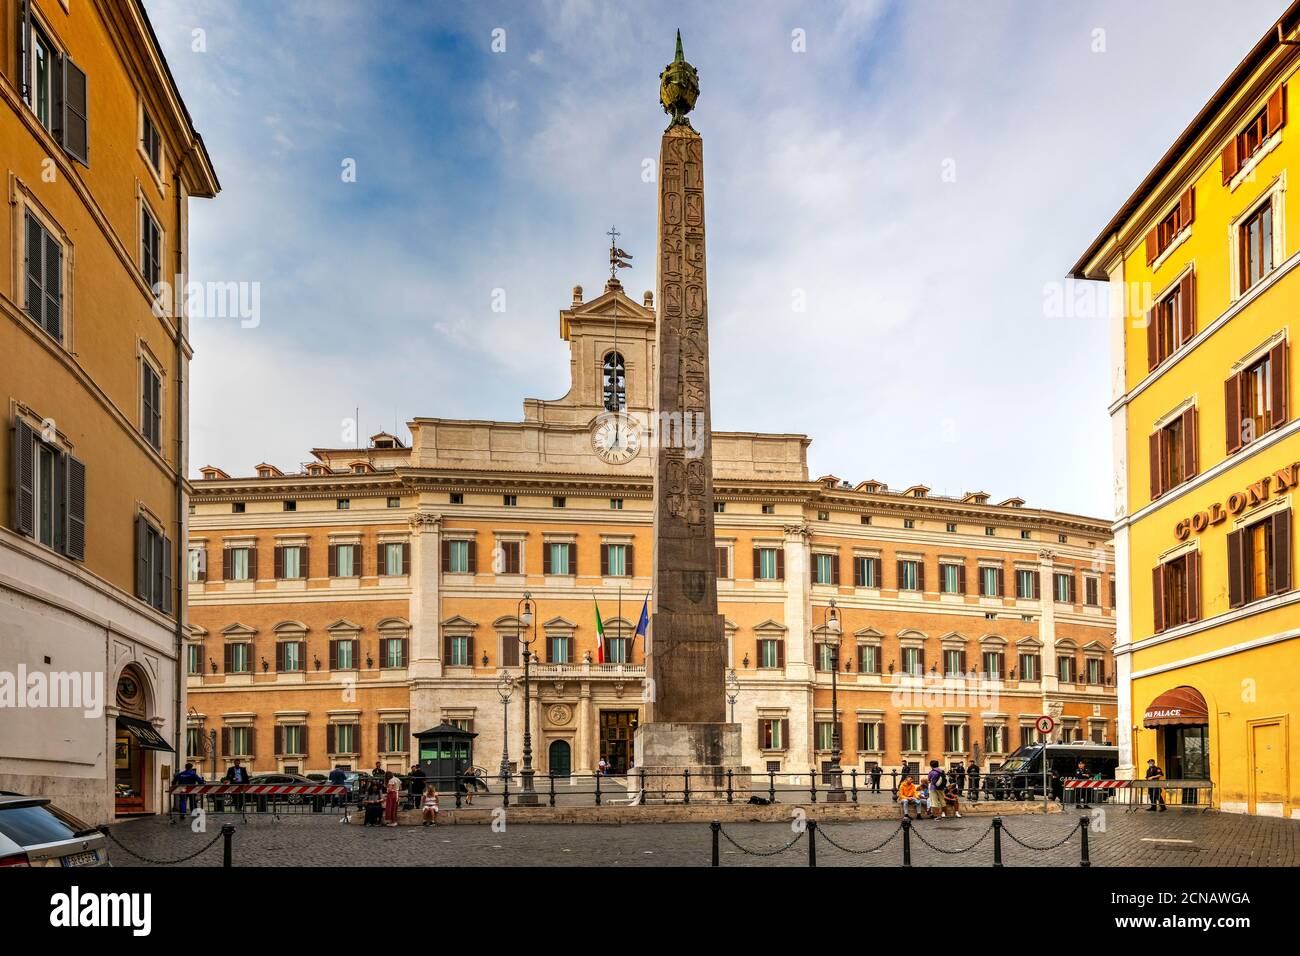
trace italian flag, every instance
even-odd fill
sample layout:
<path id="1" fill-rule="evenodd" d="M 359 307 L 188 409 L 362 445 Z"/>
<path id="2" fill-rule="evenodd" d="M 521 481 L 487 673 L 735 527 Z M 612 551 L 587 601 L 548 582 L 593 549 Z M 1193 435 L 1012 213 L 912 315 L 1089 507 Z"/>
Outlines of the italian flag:
<path id="1" fill-rule="evenodd" d="M 595 614 L 597 663 L 604 663 L 604 631 L 599 608 L 598 601 L 593 593 L 593 599 L 595 606 Z"/>

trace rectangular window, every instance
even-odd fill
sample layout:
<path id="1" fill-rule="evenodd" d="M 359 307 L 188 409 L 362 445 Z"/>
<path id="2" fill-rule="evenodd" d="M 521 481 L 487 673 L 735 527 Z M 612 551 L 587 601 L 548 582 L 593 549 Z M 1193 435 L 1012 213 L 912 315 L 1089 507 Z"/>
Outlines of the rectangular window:
<path id="1" fill-rule="evenodd" d="M 1074 656 L 1061 656 L 1058 660 L 1058 679 L 1063 683 L 1074 683 L 1076 678 L 1076 662 Z"/>
<path id="2" fill-rule="evenodd" d="M 623 510 L 623 499 L 619 498 L 611 498 L 609 501 L 611 510 Z"/>
<path id="3" fill-rule="evenodd" d="M 915 591 L 922 590 L 921 571 L 921 565 L 919 561 L 913 560 L 898 560 L 898 590 Z"/>
<path id="4" fill-rule="evenodd" d="M 1075 591 L 1074 575 L 1067 573 L 1055 573 L 1053 577 L 1054 585 L 1054 600 L 1059 603 L 1074 603 Z"/>
<path id="5" fill-rule="evenodd" d="M 331 641 L 331 655 L 330 670 L 348 670 L 357 669 L 357 641 L 349 639 Z"/>
<path id="6" fill-rule="evenodd" d="M 333 576 L 345 578 L 350 577 L 360 576 L 360 546 L 355 544 L 331 545 L 331 550 L 334 555 L 334 563 Z"/>
<path id="7" fill-rule="evenodd" d="M 405 638 L 385 638 L 380 641 L 381 649 L 381 666 L 387 668 L 401 668 L 407 665 L 407 642 Z"/>
<path id="8" fill-rule="evenodd" d="M 54 126 L 56 69 L 58 69 L 58 55 L 42 31 L 33 26 L 31 33 L 32 50 L 30 56 L 31 80 L 28 94 L 32 108 L 42 126 L 48 131 L 53 131 Z"/>
<path id="9" fill-rule="evenodd" d="M 159 131 L 153 122 L 147 110 L 142 110 L 141 146 L 151 166 L 156 173 L 161 173 L 161 163 L 162 143 Z"/>
<path id="10" fill-rule="evenodd" d="M 304 652 L 305 646 L 303 642 L 296 641 L 280 642 L 277 646 L 277 671 L 301 671 L 305 669 L 304 660 Z"/>
<path id="11" fill-rule="evenodd" d="M 602 571 L 606 575 L 612 577 L 619 577 L 628 576 L 628 568 L 629 546 L 621 544 L 604 544 L 606 568 Z"/>
<path id="12" fill-rule="evenodd" d="M 508 507 L 517 507 L 517 495 L 503 495 L 503 506 Z"/>
<path id="13" fill-rule="evenodd" d="M 940 589 L 942 593 L 951 594 L 963 593 L 962 580 L 964 568 L 955 564 L 940 564 Z"/>
<path id="14" fill-rule="evenodd" d="M 944 728 L 945 742 L 945 753 L 964 753 L 966 749 L 966 726 L 961 724 L 946 724 Z"/>
<path id="15" fill-rule="evenodd" d="M 883 724 L 877 721 L 858 722 L 858 751 L 863 752 L 879 752 L 883 750 Z"/>
<path id="16" fill-rule="evenodd" d="M 282 546 L 277 549 L 279 553 L 279 566 L 277 577 L 281 579 L 299 579 L 305 577 L 305 548 L 301 546 Z"/>
<path id="17" fill-rule="evenodd" d="M 253 567 L 254 563 L 253 550 L 247 547 L 226 548 L 226 556 L 228 563 L 228 572 L 225 576 L 226 580 L 239 581 L 253 580 Z"/>
<path id="18" fill-rule="evenodd" d="M 814 566 L 814 583 L 828 585 L 838 585 L 838 562 L 836 556 L 831 554 L 813 554 Z"/>
<path id="19" fill-rule="evenodd" d="M 1275 594 L 1291 591 L 1293 578 L 1292 563 L 1292 510 L 1287 508 L 1230 533 L 1228 539 L 1229 604 L 1234 608 Z"/>
<path id="20" fill-rule="evenodd" d="M 770 504 L 763 504 L 761 507 L 762 514 L 771 515 L 775 513 L 775 509 L 774 505 Z"/>
<path id="21" fill-rule="evenodd" d="M 786 720 L 780 719 L 759 719 L 760 750 L 784 750 L 786 746 L 785 739 Z"/>
<path id="22" fill-rule="evenodd" d="M 404 753 L 407 748 L 407 743 L 409 736 L 407 723 L 385 722 L 380 725 L 380 741 L 383 753 Z"/>
<path id="23" fill-rule="evenodd" d="M 205 750 L 205 735 L 203 729 L 190 727 L 186 730 L 186 752 L 188 756 L 194 757 L 203 755 Z"/>
<path id="24" fill-rule="evenodd" d="M 731 570 L 731 563 L 730 559 L 731 555 L 730 548 L 723 546 L 715 546 L 716 571 L 718 579 L 728 579 L 732 577 Z"/>
<path id="25" fill-rule="evenodd" d="M 1024 681 L 1037 681 L 1039 678 L 1039 655 L 1032 653 L 1021 653 L 1019 656 L 1020 679 Z"/>
<path id="26" fill-rule="evenodd" d="M 1191 552 L 1157 566 L 1153 571 L 1153 592 L 1154 628 L 1156 632 L 1198 620 L 1200 615 L 1199 571 L 1200 555 L 1196 552 Z M 1228 535 L 1231 550 L 1232 536 Z"/>
<path id="27" fill-rule="evenodd" d="M 902 647 L 901 652 L 901 657 L 903 673 L 912 676 L 921 676 L 924 672 L 924 657 L 922 648 L 916 647 Z"/>
<path id="28" fill-rule="evenodd" d="M 304 729 L 302 725 L 285 725 L 277 728 L 279 732 L 280 742 L 279 755 L 303 755 L 305 738 Z"/>
<path id="29" fill-rule="evenodd" d="M 253 756 L 253 728 L 241 726 L 229 728 L 229 740 L 230 744 L 228 755 L 246 758 Z"/>
<path id="30" fill-rule="evenodd" d="M 566 635 L 549 635 L 548 640 L 548 662 L 562 664 L 571 663 L 571 638 Z"/>
<path id="31" fill-rule="evenodd" d="M 464 574 L 469 573 L 469 558 L 470 542 L 466 540 L 449 540 L 448 545 L 448 560 L 447 573 Z"/>
<path id="32" fill-rule="evenodd" d="M 500 574 L 522 574 L 522 543 L 518 541 L 499 541 L 500 564 L 496 572 Z"/>
<path id="33" fill-rule="evenodd" d="M 388 497 L 386 503 L 388 508 L 393 509 L 400 508 L 401 502 L 400 497 Z"/>
<path id="34" fill-rule="evenodd" d="M 945 675 L 952 676 L 959 676 L 964 673 L 964 653 L 959 649 L 945 649 L 943 653 L 944 671 Z"/>
<path id="35" fill-rule="evenodd" d="M 225 673 L 251 673 L 252 646 L 247 643 L 232 643 L 225 646 Z"/>
<path id="36" fill-rule="evenodd" d="M 387 576 L 401 576 L 407 574 L 407 569 L 405 565 L 406 547 L 404 543 L 397 542 L 383 544 L 385 563 L 384 569 Z"/>
<path id="37" fill-rule="evenodd" d="M 1006 752 L 1006 748 L 1008 735 L 1006 726 L 1001 725 L 993 725 L 984 727 L 985 751 L 989 753 L 1001 754 Z"/>
<path id="38" fill-rule="evenodd" d="M 1103 682 L 1103 660 L 1096 658 L 1088 658 L 1085 662 L 1085 671 L 1086 683 L 1094 685 L 1101 685 Z"/>
<path id="39" fill-rule="evenodd" d="M 453 492 L 449 494 L 449 503 L 453 505 L 459 505 L 464 503 L 464 497 L 462 492 Z"/>
<path id="40" fill-rule="evenodd" d="M 919 752 L 924 750 L 924 725 L 915 723 L 904 723 L 902 727 L 902 749 L 906 752 Z"/>
<path id="41" fill-rule="evenodd" d="M 350 499 L 336 499 L 336 510 L 350 510 Z"/>
<path id="42" fill-rule="evenodd" d="M 1188 272 L 1171 292 L 1158 301 L 1147 314 L 1148 371 L 1152 370 L 1180 348 L 1196 334 L 1195 311 L 1195 284 L 1194 273 Z"/>
<path id="43" fill-rule="evenodd" d="M 817 654 L 817 670 L 825 672 L 829 672 L 836 669 L 835 654 L 835 648 L 829 644 L 819 643 L 816 648 Z"/>
<path id="44" fill-rule="evenodd" d="M 186 644 L 187 669 L 187 673 L 191 675 L 201 675 L 203 672 L 203 650 L 202 645 L 196 644 Z"/>
<path id="45" fill-rule="evenodd" d="M 164 534 L 142 515 L 136 515 L 136 596 L 151 606 L 165 613 L 170 613 L 172 605 L 172 543 Z"/>
<path id="46" fill-rule="evenodd" d="M 573 560 L 576 544 L 564 542 L 551 542 L 545 544 L 548 567 L 544 569 L 544 574 L 555 575 L 571 575 L 576 574 Z"/>
<path id="47" fill-rule="evenodd" d="M 562 496 L 553 496 L 552 501 L 552 506 L 555 508 L 566 508 L 566 498 Z"/>
<path id="48" fill-rule="evenodd" d="M 781 639 L 759 639 L 757 644 L 759 659 L 757 667 L 771 669 L 784 667 L 783 652 L 784 643 Z"/>
<path id="49" fill-rule="evenodd" d="M 1100 586 L 1099 579 L 1092 577 L 1085 577 L 1084 581 L 1085 585 L 1085 605 L 1095 607 L 1100 606 Z"/>
<path id="50" fill-rule="evenodd" d="M 471 666 L 470 653 L 470 639 L 468 635 L 451 635 L 448 642 L 449 654 L 447 663 L 452 666 Z"/>
<path id="51" fill-rule="evenodd" d="M 725 502 L 715 500 L 714 505 L 714 513 L 725 513 Z"/>
<path id="52" fill-rule="evenodd" d="M 63 276 L 62 272 L 63 246 L 30 211 L 26 213 L 25 276 L 25 292 L 24 311 L 56 341 L 62 342 L 63 322 L 62 314 L 63 294 Z"/>
<path id="53" fill-rule="evenodd" d="M 141 417 L 141 429 L 146 440 L 156 449 L 161 449 L 161 381 L 159 375 L 147 361 L 141 361 L 142 374 L 141 381 L 142 396 Z"/>
<path id="54" fill-rule="evenodd" d="M 859 667 L 859 672 L 866 674 L 880 674 L 880 647 L 876 645 L 862 645 L 858 647 Z"/>
<path id="55" fill-rule="evenodd" d="M 991 679 L 999 679 L 1003 676 L 1004 658 L 1004 653 L 1000 651 L 984 651 L 981 655 L 982 671 L 985 677 Z"/>
<path id="56" fill-rule="evenodd" d="M 357 742 L 359 737 L 357 724 L 338 724 L 333 727 L 334 733 L 334 752 L 340 754 L 354 754 L 359 753 Z"/>
<path id="57" fill-rule="evenodd" d="M 141 271 L 149 288 L 156 291 L 161 279 L 162 247 L 162 231 L 146 204 L 141 204 Z"/>
<path id="58" fill-rule="evenodd" d="M 1016 573 L 1017 587 L 1017 598 L 1029 600 L 1038 598 L 1039 590 L 1039 576 L 1036 571 L 1025 569 L 1018 569 Z"/>
<path id="59" fill-rule="evenodd" d="M 831 721 L 815 721 L 815 749 L 823 751 L 829 751 L 833 749 L 834 745 L 834 723 Z"/>
<path id="60" fill-rule="evenodd" d="M 605 641 L 605 662 L 619 664 L 629 663 L 631 659 L 629 651 L 630 640 L 624 637 L 607 637 Z"/>
<path id="61" fill-rule="evenodd" d="M 780 553 L 776 548 L 757 548 L 755 552 L 755 577 L 760 580 L 775 580 L 779 578 L 778 557 Z"/>
<path id="62" fill-rule="evenodd" d="M 1195 476 L 1199 470 L 1198 455 L 1197 409 L 1193 406 L 1152 434 L 1149 441 L 1151 484 L 1151 497 L 1155 499 L 1165 492 Z"/>
<path id="63" fill-rule="evenodd" d="M 879 558 L 867 557 L 854 557 L 855 586 L 869 588 L 879 588 L 881 577 L 881 563 Z"/>
<path id="64" fill-rule="evenodd" d="M 1267 201 L 1239 227 L 1238 235 L 1240 263 L 1239 283 L 1241 292 L 1245 292 L 1272 271 L 1274 265 L 1273 256 L 1273 226 L 1271 201 Z"/>
<path id="65" fill-rule="evenodd" d="M 1002 591 L 1003 569 L 994 567 L 981 567 L 980 571 L 981 583 L 981 596 L 990 597 L 1001 597 Z"/>

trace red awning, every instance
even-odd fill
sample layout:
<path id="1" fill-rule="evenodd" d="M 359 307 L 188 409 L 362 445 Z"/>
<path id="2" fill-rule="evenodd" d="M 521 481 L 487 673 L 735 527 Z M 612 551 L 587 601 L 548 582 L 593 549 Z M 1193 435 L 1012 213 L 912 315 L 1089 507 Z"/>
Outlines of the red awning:
<path id="1" fill-rule="evenodd" d="M 1208 707 L 1202 695 L 1196 689 L 1189 686 L 1180 686 L 1158 696 L 1146 709 L 1143 724 L 1147 728 L 1175 725 L 1191 725 L 1208 724 Z"/>

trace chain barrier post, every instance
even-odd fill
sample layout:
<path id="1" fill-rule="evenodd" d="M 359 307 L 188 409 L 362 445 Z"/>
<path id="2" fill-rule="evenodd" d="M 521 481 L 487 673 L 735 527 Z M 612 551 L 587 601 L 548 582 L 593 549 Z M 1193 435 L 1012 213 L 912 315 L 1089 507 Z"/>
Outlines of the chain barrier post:
<path id="1" fill-rule="evenodd" d="M 553 809 L 556 805 L 555 773 L 553 770 L 549 772 L 549 804 Z"/>
<path id="2" fill-rule="evenodd" d="M 816 784 L 816 773 L 814 768 L 810 768 L 810 789 L 811 803 L 816 804 L 817 800 L 816 797 L 817 793 Z"/>
<path id="3" fill-rule="evenodd" d="M 856 777 L 857 777 L 856 767 L 851 770 L 851 782 L 852 802 L 856 804 L 858 801 L 858 793 Z"/>
<path id="4" fill-rule="evenodd" d="M 816 855 L 816 845 L 817 821 L 811 819 L 807 821 L 807 831 L 809 842 L 809 867 L 815 868 L 817 866 Z"/>
<path id="5" fill-rule="evenodd" d="M 602 806 L 602 797 L 600 785 L 601 783 L 601 773 L 598 771 L 593 774 L 595 782 L 595 806 Z"/>
<path id="6" fill-rule="evenodd" d="M 1080 866 L 1086 868 L 1090 867 L 1089 848 L 1089 830 L 1090 822 L 1089 817 L 1085 815 L 1079 820 L 1081 831 L 1081 859 Z"/>
<path id="7" fill-rule="evenodd" d="M 221 832 L 223 837 L 223 868 L 232 868 L 232 839 L 236 828 L 231 824 L 223 824 Z"/>
<path id="8" fill-rule="evenodd" d="M 995 817 L 992 822 L 994 838 L 993 851 L 994 853 L 993 866 L 999 868 L 1003 866 L 1002 859 L 1002 846 L 1001 841 L 1002 817 Z"/>
<path id="9" fill-rule="evenodd" d="M 903 832 L 903 867 L 911 867 L 911 846 L 910 842 L 911 826 L 911 821 L 909 817 L 904 815 L 902 824 Z"/>
<path id="10" fill-rule="evenodd" d="M 720 867 L 720 857 L 719 840 L 721 825 L 720 821 L 713 821 L 710 825 L 712 833 L 712 849 L 711 866 L 715 868 Z"/>
<path id="11" fill-rule="evenodd" d="M 683 773 L 684 787 L 683 793 L 684 797 L 684 804 L 689 805 L 690 801 L 690 773 L 689 769 L 684 769 Z"/>
<path id="12" fill-rule="evenodd" d="M 727 791 L 726 789 L 727 803 L 729 804 L 733 803 L 733 769 L 728 768 L 726 772 L 727 776 Z"/>
<path id="13" fill-rule="evenodd" d="M 769 769 L 769 799 L 771 803 L 776 803 L 775 780 L 775 771 Z"/>

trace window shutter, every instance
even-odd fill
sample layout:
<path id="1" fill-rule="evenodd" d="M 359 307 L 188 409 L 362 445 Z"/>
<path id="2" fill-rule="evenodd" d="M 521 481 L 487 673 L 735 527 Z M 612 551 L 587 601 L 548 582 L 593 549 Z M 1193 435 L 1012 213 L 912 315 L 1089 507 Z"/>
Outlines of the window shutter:
<path id="1" fill-rule="evenodd" d="M 273 560 L 274 566 L 274 576 L 277 580 L 284 578 L 284 569 L 283 552 L 284 550 L 282 546 L 274 546 L 274 556 Z"/>
<path id="2" fill-rule="evenodd" d="M 228 643 L 224 647 L 223 673 L 229 673 L 233 672 L 233 645 Z"/>
<path id="3" fill-rule="evenodd" d="M 221 756 L 229 756 L 230 750 L 230 735 L 229 728 L 223 727 L 221 730 Z"/>
<path id="4" fill-rule="evenodd" d="M 1185 228 L 1193 222 L 1195 206 L 1195 186 L 1189 186 L 1187 190 L 1181 195 L 1179 203 L 1180 217 L 1180 229 Z"/>
<path id="5" fill-rule="evenodd" d="M 353 576 L 360 578 L 364 575 L 364 545 L 359 542 L 353 546 L 354 561 L 353 568 Z"/>
<path id="6" fill-rule="evenodd" d="M 1288 359 L 1288 346 L 1286 341 L 1282 341 L 1270 350 L 1271 382 L 1271 397 L 1270 428 L 1283 424 L 1287 419 Z"/>
<path id="7" fill-rule="evenodd" d="M 1078 604 L 1077 595 L 1077 579 L 1075 575 L 1071 574 L 1068 579 L 1069 581 L 1069 603 L 1074 604 Z"/>
<path id="8" fill-rule="evenodd" d="M 897 590 L 903 590 L 904 578 L 904 561 L 900 559 L 896 561 L 897 581 Z"/>
<path id="9" fill-rule="evenodd" d="M 66 454 L 56 451 L 53 456 L 53 466 L 54 470 L 52 487 L 57 490 L 57 496 L 51 503 L 52 547 L 60 553 L 65 553 L 66 545 L 66 487 L 67 483 L 66 466 Z"/>
<path id="10" fill-rule="evenodd" d="M 1227 535 L 1229 603 L 1231 608 L 1241 606 L 1244 602 L 1245 589 L 1244 572 L 1244 558 L 1245 528 L 1231 532 Z"/>
<path id="11" fill-rule="evenodd" d="M 173 610 L 173 588 L 174 584 L 173 553 L 173 544 L 170 538 L 164 537 L 162 541 L 162 580 L 161 611 L 165 614 L 171 614 Z"/>
<path id="12" fill-rule="evenodd" d="M 309 727 L 304 724 L 300 728 L 298 753 L 303 756 L 310 754 L 308 741 L 309 737 Z"/>
<path id="13" fill-rule="evenodd" d="M 959 651 L 959 669 L 964 675 L 967 671 L 967 651 L 963 649 Z"/>
<path id="14" fill-rule="evenodd" d="M 578 574 L 577 561 L 577 552 L 576 543 L 568 543 L 566 546 L 568 550 L 569 562 L 569 574 L 576 578 Z M 471 553 L 473 553 L 473 545 L 471 542 Z"/>
<path id="15" fill-rule="evenodd" d="M 443 658 L 444 662 L 450 662 L 451 658 L 451 635 L 447 634 L 444 634 L 443 639 Z"/>
<path id="16" fill-rule="evenodd" d="M 21 419 L 15 418 L 14 429 L 13 463 L 15 496 L 14 503 L 14 527 L 17 532 L 30 537 L 35 535 L 35 431 Z"/>
<path id="17" fill-rule="evenodd" d="M 717 578 L 728 578 L 726 563 L 727 553 L 726 547 L 715 547 L 716 571 Z"/>
<path id="18" fill-rule="evenodd" d="M 336 753 L 336 729 L 334 724 L 327 724 L 326 728 L 327 740 L 327 753 L 332 754 Z"/>
<path id="19" fill-rule="evenodd" d="M 872 558 L 871 561 L 873 565 L 874 575 L 874 584 L 877 589 L 883 586 L 882 582 L 883 574 L 883 558 Z"/>
<path id="20" fill-rule="evenodd" d="M 68 57 L 64 55 L 62 65 L 62 92 L 61 115 L 62 119 L 61 142 L 66 152 L 74 158 L 88 165 L 88 126 L 87 81 L 86 74 Z"/>
<path id="21" fill-rule="evenodd" d="M 1227 454 L 1231 455 L 1242 448 L 1242 427 L 1240 385 L 1241 381 L 1240 373 L 1227 379 L 1225 383 L 1225 422 L 1226 446 Z"/>
<path id="22" fill-rule="evenodd" d="M 310 548 L 307 544 L 300 547 L 300 573 L 304 581 L 310 577 Z"/>
<path id="23" fill-rule="evenodd" d="M 1002 566 L 996 569 L 996 574 L 997 596 L 1001 597 L 1005 595 L 1005 570 Z"/>
<path id="24" fill-rule="evenodd" d="M 1184 480 L 1199 474 L 1199 457 L 1198 412 L 1194 405 L 1182 414 L 1183 454 L 1182 468 Z"/>
<path id="25" fill-rule="evenodd" d="M 627 577 L 635 577 L 634 556 L 634 544 L 629 544 L 625 546 L 625 573 Z"/>
<path id="26" fill-rule="evenodd" d="M 410 542 L 403 542 L 401 546 L 402 560 L 402 569 L 404 574 L 409 575 L 411 574 Z M 304 559 L 305 561 L 305 552 Z"/>
<path id="27" fill-rule="evenodd" d="M 1236 174 L 1238 170 L 1238 143 L 1235 135 L 1224 148 L 1221 153 L 1222 175 L 1223 184 L 1227 185 Z"/>
<path id="28" fill-rule="evenodd" d="M 607 577 L 609 573 L 609 545 L 602 543 L 600 546 L 600 576 Z"/>
<path id="29" fill-rule="evenodd" d="M 1196 334 L 1196 301 L 1195 297 L 1196 285 L 1195 271 L 1186 273 L 1180 284 L 1179 303 L 1180 337 L 1184 344 Z"/>
<path id="30" fill-rule="evenodd" d="M 258 549 L 255 542 L 248 550 L 249 580 L 257 580 L 258 576 L 257 571 L 257 561 Z"/>
<path id="31" fill-rule="evenodd" d="M 1267 103 L 1267 131 L 1269 136 L 1285 124 L 1285 85 L 1280 85 L 1270 96 Z"/>
<path id="32" fill-rule="evenodd" d="M 552 547 L 550 544 L 543 542 L 543 574 L 548 575 L 552 574 Z M 448 543 L 444 541 L 444 553 L 446 553 L 446 548 L 448 547 Z"/>
<path id="33" fill-rule="evenodd" d="M 759 750 L 767 749 L 767 742 L 764 733 L 766 721 L 762 720 L 756 721 L 756 727 L 758 739 L 757 744 Z"/>
<path id="34" fill-rule="evenodd" d="M 66 523 L 66 530 L 64 534 L 64 554 L 76 561 L 86 561 L 86 464 L 71 455 L 65 455 L 64 519 Z"/>
<path id="35" fill-rule="evenodd" d="M 1145 241 L 1146 262 L 1149 267 L 1159 255 L 1158 227 L 1154 227 L 1147 233 Z"/>
<path id="36" fill-rule="evenodd" d="M 966 568 L 964 563 L 957 566 L 957 583 L 958 593 L 963 595 L 966 594 Z"/>
<path id="37" fill-rule="evenodd" d="M 789 721 L 787 717 L 780 720 L 781 734 L 780 749 L 784 750 L 788 749 L 790 745 L 789 734 Z"/>
<path id="38" fill-rule="evenodd" d="M 1275 513 L 1272 517 L 1272 538 L 1274 581 L 1274 593 L 1282 593 L 1291 589 L 1292 583 L 1292 558 L 1291 509 Z"/>
<path id="39" fill-rule="evenodd" d="M 338 546 L 332 544 L 327 546 L 327 573 L 330 578 L 337 577 L 338 565 L 338 554 L 337 550 Z"/>
<path id="40" fill-rule="evenodd" d="M 384 727 L 384 723 L 379 723 L 377 726 L 377 755 L 386 751 L 386 745 Z"/>
<path id="41" fill-rule="evenodd" d="M 450 541 L 444 538 L 441 542 L 441 556 L 440 554 L 441 569 L 444 573 L 450 570 Z M 549 563 L 548 561 L 546 570 L 549 574 Z"/>
<path id="42" fill-rule="evenodd" d="M 1193 551 L 1186 556 L 1185 620 L 1190 623 L 1200 620 L 1201 602 L 1199 581 L 1200 563 L 1200 553 Z"/>
<path id="43" fill-rule="evenodd" d="M 777 667 L 785 667 L 785 639 L 779 639 L 775 641 L 777 654 Z"/>
<path id="44" fill-rule="evenodd" d="M 409 648 L 409 638 L 400 638 L 401 658 L 401 666 L 406 667 L 409 661 L 409 656 L 408 652 Z M 472 637 L 471 635 L 470 644 L 472 650 Z"/>
<path id="45" fill-rule="evenodd" d="M 785 580 L 785 571 L 784 548 L 776 548 L 776 574 L 778 580 Z"/>
<path id="46" fill-rule="evenodd" d="M 206 582 L 207 578 L 207 561 L 208 553 L 206 547 L 198 549 L 198 581 L 202 582 Z"/>
<path id="47" fill-rule="evenodd" d="M 1160 361 L 1157 313 L 1158 307 L 1154 307 L 1146 312 L 1147 327 L 1148 371 L 1154 370 Z"/>
<path id="48" fill-rule="evenodd" d="M 328 659 L 328 666 L 331 671 L 337 669 L 338 665 L 338 642 L 332 640 L 329 642 Z M 331 744 L 330 749 L 332 753 L 333 748 Z"/>
<path id="49" fill-rule="evenodd" d="M 832 583 L 837 586 L 840 584 L 840 555 L 837 553 L 832 556 Z"/>
<path id="50" fill-rule="evenodd" d="M 281 672 L 285 669 L 284 662 L 285 664 L 284 642 L 277 642 L 276 646 L 275 661 L 275 667 L 277 672 Z"/>
<path id="51" fill-rule="evenodd" d="M 1162 430 L 1158 430 L 1149 435 L 1150 481 L 1151 499 L 1156 499 L 1163 493 L 1162 482 L 1163 470 L 1161 463 L 1163 449 Z"/>
<path id="52" fill-rule="evenodd" d="M 1157 565 L 1153 570 L 1153 628 L 1155 633 L 1163 632 L 1165 626 L 1163 576 L 1163 565 Z"/>
<path id="53" fill-rule="evenodd" d="M 865 563 L 866 559 L 859 558 L 855 558 L 853 563 L 854 569 L 854 587 L 865 587 Z"/>
<path id="54" fill-rule="evenodd" d="M 274 751 L 277 756 L 282 755 L 283 751 L 283 728 L 279 725 L 274 726 Z"/>
<path id="55" fill-rule="evenodd" d="M 928 754 L 929 750 L 928 733 L 928 724 L 922 723 L 920 724 L 921 738 L 921 750 Z"/>
<path id="56" fill-rule="evenodd" d="M 147 527 L 143 516 L 138 514 L 135 518 L 135 556 L 136 560 L 135 593 L 136 597 L 142 600 L 147 600 L 149 595 L 149 550 L 147 534 Z"/>
<path id="57" fill-rule="evenodd" d="M 925 580 L 925 564 L 924 560 L 917 560 L 918 574 L 918 590 L 922 592 L 926 591 Z"/>

